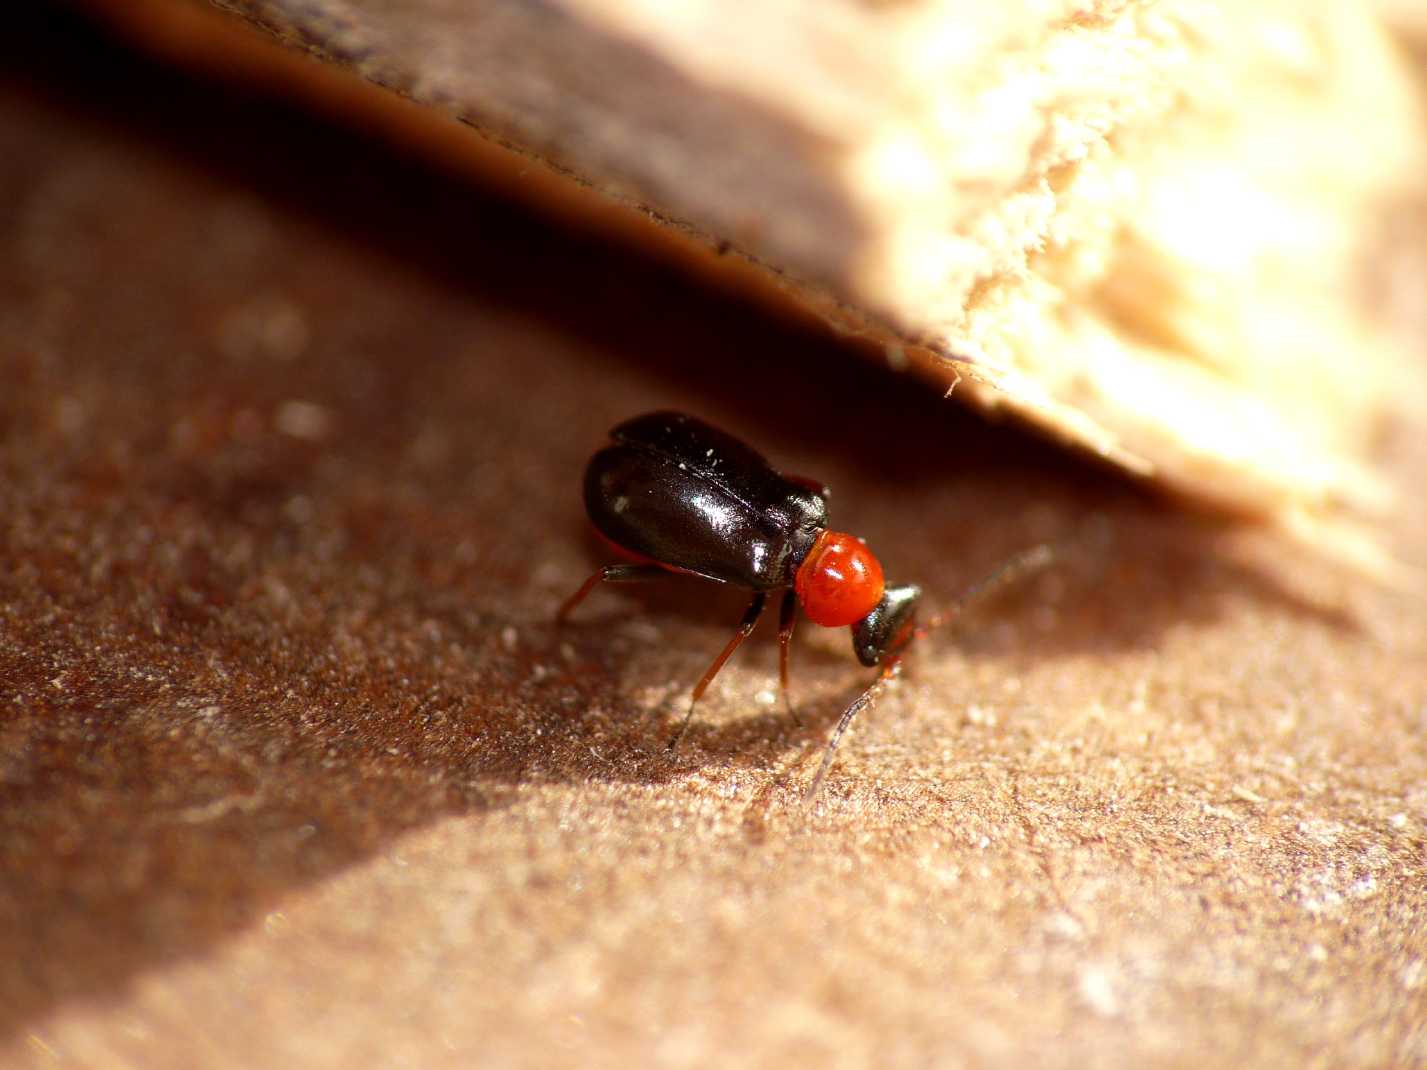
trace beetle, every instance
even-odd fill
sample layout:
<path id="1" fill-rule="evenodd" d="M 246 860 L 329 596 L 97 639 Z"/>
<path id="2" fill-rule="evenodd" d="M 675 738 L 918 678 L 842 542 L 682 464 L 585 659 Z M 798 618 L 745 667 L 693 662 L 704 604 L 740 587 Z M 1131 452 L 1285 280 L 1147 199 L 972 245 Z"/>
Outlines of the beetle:
<path id="1" fill-rule="evenodd" d="M 808 796 L 815 794 L 841 735 L 854 716 L 897 671 L 902 650 L 913 637 L 921 591 L 916 585 L 887 585 L 880 562 L 860 539 L 827 526 L 828 489 L 813 481 L 777 472 L 760 453 L 731 435 L 687 414 L 662 410 L 628 419 L 610 431 L 611 443 L 591 456 L 584 478 L 584 503 L 597 533 L 634 562 L 609 565 L 596 572 L 560 606 L 556 619 L 559 624 L 601 583 L 643 582 L 682 573 L 751 590 L 751 599 L 738 628 L 693 689 L 687 712 L 669 745 L 672 750 L 684 736 L 701 695 L 760 620 L 771 594 L 782 592 L 779 617 L 780 687 L 789 716 L 798 719 L 789 695 L 789 652 L 799 605 L 813 623 L 830 627 L 850 626 L 853 650 L 862 665 L 881 668 L 878 677 L 842 715 Z"/>

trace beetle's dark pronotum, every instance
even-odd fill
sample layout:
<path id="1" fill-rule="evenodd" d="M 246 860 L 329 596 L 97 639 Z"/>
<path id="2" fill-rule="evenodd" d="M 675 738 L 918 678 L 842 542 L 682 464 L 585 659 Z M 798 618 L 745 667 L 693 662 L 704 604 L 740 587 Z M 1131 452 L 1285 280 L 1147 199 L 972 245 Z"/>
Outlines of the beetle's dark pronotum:
<path id="1" fill-rule="evenodd" d="M 878 676 L 846 710 L 833 731 L 806 798 L 814 797 L 829 767 L 839 739 L 854 717 L 900 669 L 902 652 L 913 637 L 949 619 L 948 613 L 918 628 L 915 617 L 921 589 L 913 585 L 887 586 L 880 564 L 860 539 L 827 527 L 827 489 L 812 481 L 780 474 L 758 452 L 732 436 L 688 415 L 659 411 L 626 421 L 611 431 L 612 443 L 592 456 L 583 479 L 585 506 L 598 533 L 634 562 L 607 566 L 594 573 L 558 610 L 559 623 L 601 582 L 642 582 L 681 572 L 752 590 L 752 599 L 737 630 L 694 687 L 687 712 L 669 745 L 673 749 L 685 733 L 701 695 L 762 616 L 770 593 L 783 591 L 780 609 L 780 686 L 789 714 L 797 720 L 788 691 L 789 650 L 799 604 L 812 622 L 829 627 L 851 626 L 853 650 L 863 665 L 879 667 Z M 952 612 L 1008 578 L 1043 564 L 1049 552 L 1042 547 L 1013 561 L 961 599 Z"/>

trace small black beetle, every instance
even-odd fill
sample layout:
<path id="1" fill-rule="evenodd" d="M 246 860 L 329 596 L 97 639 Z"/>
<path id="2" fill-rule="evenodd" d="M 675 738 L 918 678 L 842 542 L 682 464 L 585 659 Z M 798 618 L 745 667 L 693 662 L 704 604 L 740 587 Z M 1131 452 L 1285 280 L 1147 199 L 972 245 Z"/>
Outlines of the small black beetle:
<path id="1" fill-rule="evenodd" d="M 612 444 L 593 455 L 584 478 L 585 505 L 599 534 L 638 563 L 607 566 L 594 574 L 561 606 L 556 620 L 561 622 L 600 582 L 641 582 L 680 572 L 751 589 L 754 595 L 737 631 L 694 688 L 687 713 L 670 746 L 678 745 L 699 699 L 730 656 L 753 629 L 764 610 L 769 592 L 784 591 L 780 613 L 780 684 L 789 713 L 796 718 L 788 693 L 788 655 L 799 602 L 810 619 L 823 626 L 851 626 L 854 651 L 864 666 L 883 666 L 878 683 L 894 674 L 900 651 L 912 637 L 920 589 L 914 585 L 885 586 L 881 565 L 859 538 L 827 528 L 827 489 L 813 482 L 780 474 L 759 453 L 732 436 L 688 415 L 661 411 L 627 420 L 611 431 Z M 848 711 L 831 742 L 828 757 L 847 722 L 872 696 L 870 687 Z"/>

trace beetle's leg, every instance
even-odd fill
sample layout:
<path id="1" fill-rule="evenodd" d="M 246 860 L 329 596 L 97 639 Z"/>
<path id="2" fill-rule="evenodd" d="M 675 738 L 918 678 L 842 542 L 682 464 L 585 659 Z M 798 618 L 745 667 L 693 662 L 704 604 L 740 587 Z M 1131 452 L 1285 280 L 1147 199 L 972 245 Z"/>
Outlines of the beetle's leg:
<path id="1" fill-rule="evenodd" d="M 568 616 L 599 583 L 604 582 L 625 583 L 644 582 L 668 578 L 670 573 L 666 570 L 654 565 L 633 564 L 618 564 L 604 567 L 589 577 L 580 588 L 567 598 L 558 611 L 555 620 L 557 624 L 563 624 Z"/>
<path id="2" fill-rule="evenodd" d="M 780 684 L 786 710 L 796 726 L 802 727 L 802 722 L 791 700 L 789 685 L 789 661 L 791 641 L 797 618 L 797 602 L 796 593 L 791 587 L 785 594 L 780 607 L 779 628 L 780 658 Z"/>
<path id="3" fill-rule="evenodd" d="M 670 750 L 675 749 L 686 732 L 696 705 L 701 696 L 729 658 L 753 630 L 766 605 L 766 593 L 761 591 L 755 594 L 746 611 L 738 629 L 722 651 L 709 667 L 693 690 L 688 710 L 676 734 L 668 745 Z"/>
<path id="4" fill-rule="evenodd" d="M 902 661 L 902 654 L 892 654 L 883 660 L 878 676 L 844 712 L 829 738 L 821 763 L 804 797 L 804 805 L 810 804 L 816 796 L 832 763 L 835 751 L 842 736 L 856 715 L 873 701 L 886 683 L 899 674 Z"/>

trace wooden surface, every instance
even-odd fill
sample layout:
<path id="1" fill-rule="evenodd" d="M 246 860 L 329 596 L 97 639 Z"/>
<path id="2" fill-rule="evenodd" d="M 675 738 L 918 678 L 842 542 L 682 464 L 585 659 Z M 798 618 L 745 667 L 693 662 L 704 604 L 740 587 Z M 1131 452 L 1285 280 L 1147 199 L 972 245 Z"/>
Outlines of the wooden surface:
<path id="1" fill-rule="evenodd" d="M 522 158 L 521 176 L 549 167 L 571 187 L 551 199 L 564 211 L 576 202 L 603 221 L 619 208 L 652 247 L 703 253 L 705 272 L 735 277 L 773 301 L 828 320 L 981 405 L 1013 416 L 1213 508 L 1272 519 L 1283 529 L 1362 567 L 1386 571 L 1387 558 L 1355 520 L 1390 503 L 1396 489 L 1366 462 L 1381 425 L 1421 383 L 1417 366 L 1378 332 L 1381 261 L 1401 249 L 1402 203 L 1421 187 L 1422 143 L 1410 75 L 1369 7 L 1338 0 L 1259 0 L 1227 6 L 1198 0 L 988 5 L 972 0 L 711 5 L 623 0 L 451 3 L 446 0 L 212 0 L 235 15 L 226 30 L 250 25 L 359 82 L 411 100 L 411 126 L 464 124 L 473 146 L 506 145 Z M 190 62 L 228 61 L 232 42 L 186 40 L 170 50 Z M 129 0 L 90 0 L 125 26 L 146 23 Z M 163 23 L 185 0 L 141 0 Z"/>
<path id="2" fill-rule="evenodd" d="M 1419 1065 L 1427 1060 L 1427 617 L 1420 594 L 1367 586 L 1261 532 L 1198 521 L 1010 429 L 993 427 L 841 348 L 598 239 L 562 231 L 504 200 L 272 101 L 148 66 L 74 21 L 31 12 L 14 18 L 0 70 L 0 517 L 0 1064 L 25 1066 L 710 1065 Z M 742 611 L 739 595 L 687 583 L 596 597 L 565 632 L 551 628 L 553 608 L 603 558 L 579 511 L 578 473 L 610 424 L 656 405 L 695 410 L 833 486 L 836 523 L 866 536 L 893 575 L 922 582 L 933 607 L 1030 542 L 1068 539 L 1063 566 L 917 651 L 905 680 L 848 737 L 818 808 L 797 804 L 830 723 L 865 680 L 842 634 L 803 628 L 794 657 L 801 731 L 773 705 L 775 645 L 761 632 L 720 677 L 677 759 L 662 748 L 685 692 Z M 1408 565 L 1427 567 L 1427 507 L 1413 496 L 1383 535 Z M 1427 453 L 1418 425 L 1383 441 L 1381 463 L 1406 486 L 1423 486 Z"/>

